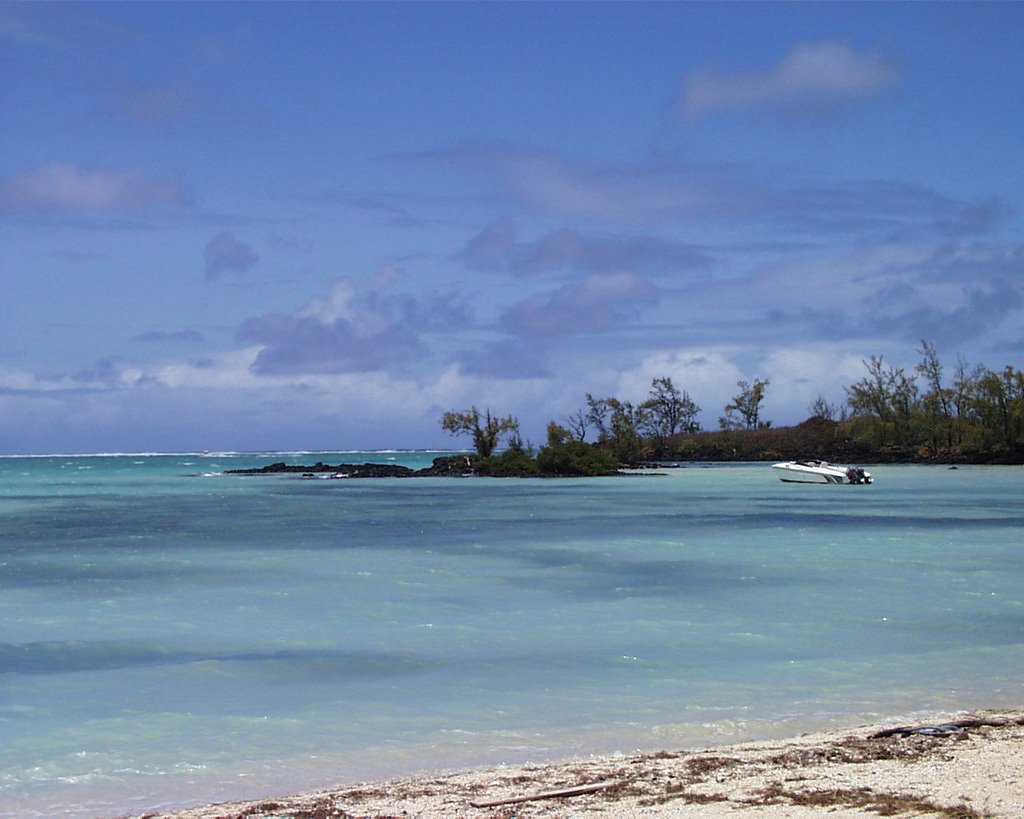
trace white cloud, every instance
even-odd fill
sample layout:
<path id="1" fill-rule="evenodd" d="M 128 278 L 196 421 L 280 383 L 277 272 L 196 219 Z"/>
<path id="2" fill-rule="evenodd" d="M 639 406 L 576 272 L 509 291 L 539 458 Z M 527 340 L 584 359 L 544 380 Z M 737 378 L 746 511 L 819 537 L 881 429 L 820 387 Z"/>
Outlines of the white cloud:
<path id="1" fill-rule="evenodd" d="M 797 423 L 809 417 L 811 404 L 820 396 L 836 406 L 842 406 L 846 399 L 845 389 L 864 376 L 863 356 L 855 355 L 843 348 L 816 345 L 805 348 L 793 346 L 772 350 L 762 360 L 763 377 L 770 378 L 771 383 L 766 391 L 765 406 L 769 419 L 774 414 L 782 417 L 785 423 Z"/>
<path id="2" fill-rule="evenodd" d="M 732 195 L 724 184 L 714 188 L 706 184 L 703 172 L 695 168 L 665 166 L 657 163 L 592 166 L 554 155 L 520 154 L 507 156 L 502 164 L 505 180 L 517 197 L 535 207 L 540 207 L 558 216 L 573 216 L 604 222 L 618 222 L 628 225 L 662 221 L 688 220 L 701 217 L 723 205 L 723 199 L 731 200 Z"/>
<path id="3" fill-rule="evenodd" d="M 686 84 L 682 105 L 685 115 L 696 116 L 718 111 L 744 111 L 764 109 L 803 110 L 826 110 L 850 101 L 871 96 L 889 88 L 897 81 L 898 74 L 894 66 L 875 55 L 857 53 L 843 43 L 826 42 L 799 44 L 775 66 L 767 71 L 742 74 L 729 77 L 706 71 L 691 77 Z"/>
<path id="4" fill-rule="evenodd" d="M 765 394 L 764 419 L 781 426 L 798 423 L 808 418 L 810 404 L 820 395 L 839 407 L 845 402 L 845 388 L 860 379 L 864 373 L 862 358 L 837 345 L 819 344 L 805 347 L 793 344 L 764 352 L 742 346 L 727 346 L 665 350 L 646 355 L 633 370 L 620 374 L 616 395 L 623 399 L 639 402 L 647 396 L 654 378 L 669 377 L 677 389 L 684 391 L 703 408 L 699 419 L 705 429 L 716 429 L 725 406 L 738 392 L 737 381 L 759 378 L 770 382 Z"/>
<path id="5" fill-rule="evenodd" d="M 797 336 L 827 342 L 859 338 L 877 344 L 944 338 L 957 344 L 991 333 L 1021 311 L 1024 294 L 1008 268 L 1015 256 L 1013 249 L 964 252 L 921 245 L 885 245 L 830 255 L 808 255 L 777 260 L 751 269 L 743 276 L 693 289 L 687 296 L 703 307 L 708 327 L 753 342 L 759 335 L 766 343 L 787 345 Z"/>
<path id="6" fill-rule="evenodd" d="M 180 206 L 186 204 L 187 196 L 183 182 L 178 176 L 153 177 L 138 168 L 84 168 L 72 162 L 57 161 L 0 180 L 0 212 L 47 216 L 71 213 L 98 213 Z"/>
<path id="7" fill-rule="evenodd" d="M 736 381 L 750 377 L 732 360 L 739 350 L 727 347 L 715 348 L 694 348 L 658 351 L 645 356 L 636 368 L 621 375 L 619 379 L 619 397 L 636 402 L 644 400 L 647 396 L 654 378 L 669 377 L 676 388 L 687 393 L 702 409 L 700 419 L 705 429 L 716 428 L 721 408 L 736 391 Z"/>
<path id="8" fill-rule="evenodd" d="M 248 319 L 235 331 L 239 341 L 259 343 L 264 346 L 254 366 L 256 372 L 265 375 L 335 374 L 349 372 L 366 372 L 406 367 L 428 356 L 429 350 L 423 339 L 424 335 L 455 321 L 461 326 L 465 317 L 460 304 L 437 294 L 422 303 L 412 296 L 390 291 L 405 277 L 400 270 L 386 265 L 374 273 L 361 291 L 349 277 L 343 276 L 334 281 L 325 296 L 315 297 L 295 313 L 276 312 Z"/>
<path id="9" fill-rule="evenodd" d="M 357 314 L 353 304 L 358 295 L 358 289 L 354 281 L 349 277 L 340 277 L 331 284 L 326 295 L 313 297 L 308 303 L 297 311 L 296 315 L 301 318 L 312 318 L 324 324 L 332 324 L 338 321 L 353 321 Z"/>
<path id="10" fill-rule="evenodd" d="M 601 332 L 611 329 L 636 313 L 638 309 L 657 302 L 656 290 L 643 278 L 631 273 L 618 272 L 587 275 L 580 283 L 566 285 L 550 292 L 534 294 L 512 305 L 501 317 L 502 326 L 514 335 L 526 337 L 551 337 L 581 333 Z"/>
<path id="11" fill-rule="evenodd" d="M 535 151 L 497 143 L 487 148 L 452 150 L 440 156 L 449 163 L 491 176 L 498 192 L 535 219 L 547 216 L 568 223 L 531 241 L 519 241 L 515 224 L 506 218 L 491 224 L 466 245 L 459 257 L 472 269 L 484 272 L 535 273 L 558 262 L 592 270 L 603 256 L 633 257 L 641 261 L 673 261 L 689 266 L 702 262 L 698 247 L 673 241 L 656 231 L 666 225 L 703 226 L 704 243 L 731 236 L 744 245 L 763 235 L 774 240 L 781 235 L 794 242 L 855 235 L 876 242 L 896 238 L 954 237 L 987 232 L 1005 220 L 1013 210 L 998 196 L 967 199 L 948 195 L 927 185 L 882 178 L 808 180 L 797 183 L 790 169 L 768 167 L 769 173 L 754 174 L 740 165 L 689 163 L 667 155 L 635 161 L 589 161 L 563 153 Z"/>

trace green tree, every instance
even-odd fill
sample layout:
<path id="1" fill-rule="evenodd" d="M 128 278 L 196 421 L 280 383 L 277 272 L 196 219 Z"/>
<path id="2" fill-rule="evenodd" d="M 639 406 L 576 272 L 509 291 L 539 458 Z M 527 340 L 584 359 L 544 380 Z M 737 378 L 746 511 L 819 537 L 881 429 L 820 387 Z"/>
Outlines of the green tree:
<path id="1" fill-rule="evenodd" d="M 912 423 L 918 402 L 918 392 L 914 376 L 908 377 L 902 368 L 887 366 L 882 356 L 872 356 L 869 361 L 863 362 L 868 371 L 868 375 L 847 389 L 849 407 L 853 415 L 869 422 L 873 429 L 879 445 L 884 446 L 891 440 L 899 445 L 911 443 Z"/>
<path id="2" fill-rule="evenodd" d="M 957 447 L 963 446 L 966 434 L 972 419 L 972 408 L 978 388 L 978 383 L 985 373 L 984 368 L 979 365 L 972 368 L 962 358 L 958 357 L 956 368 L 954 372 L 950 394 L 951 407 L 954 414 L 954 439 Z"/>
<path id="3" fill-rule="evenodd" d="M 551 447 L 556 447 L 563 446 L 576 439 L 572 431 L 551 420 L 547 426 L 547 439 L 546 446 Z"/>
<path id="4" fill-rule="evenodd" d="M 919 414 L 920 400 L 915 376 L 906 376 L 902 368 L 898 368 L 893 371 L 893 398 L 895 413 L 895 430 L 897 443 L 908 445 L 916 443 L 918 437 L 915 433 L 915 421 Z"/>
<path id="5" fill-rule="evenodd" d="M 472 436 L 474 446 L 478 455 L 483 458 L 489 458 L 504 434 L 511 433 L 518 441 L 519 422 L 513 415 L 502 418 L 492 416 L 489 407 L 482 418 L 478 409 L 474 406 L 467 411 L 446 411 L 441 420 L 442 429 L 452 435 L 468 434 Z"/>
<path id="6" fill-rule="evenodd" d="M 943 386 L 943 368 L 934 344 L 923 340 L 919 352 L 922 356 L 922 361 L 916 366 L 916 370 L 924 379 L 928 389 L 921 399 L 922 419 L 926 432 L 927 442 L 932 454 L 937 454 L 942 449 L 952 445 L 953 433 L 951 402 L 951 391 Z"/>
<path id="7" fill-rule="evenodd" d="M 699 428 L 695 420 L 701 409 L 685 391 L 677 390 L 669 377 L 653 379 L 648 398 L 639 406 L 645 413 L 642 419 L 642 431 L 654 437 L 667 438 L 679 431 L 694 432 Z"/>
<path id="8" fill-rule="evenodd" d="M 725 414 L 720 419 L 719 424 L 723 430 L 742 428 L 749 430 L 770 426 L 770 422 L 760 422 L 760 408 L 764 398 L 765 391 L 770 381 L 755 378 L 753 384 L 742 380 L 737 382 L 740 391 L 725 408 Z M 741 420 L 736 419 L 737 412 Z"/>
<path id="9" fill-rule="evenodd" d="M 609 438 L 611 433 L 607 426 L 607 419 L 611 409 L 610 403 L 615 399 L 597 399 L 591 393 L 586 393 L 587 411 L 585 417 L 587 425 L 594 428 L 597 434 L 598 442 L 604 442 Z"/>
<path id="10" fill-rule="evenodd" d="M 808 409 L 810 418 L 814 418 L 829 421 L 836 421 L 839 416 L 839 408 L 833 403 L 828 401 L 823 395 L 819 395 L 811 404 Z"/>
<path id="11" fill-rule="evenodd" d="M 988 445 L 1012 451 L 1021 446 L 1024 433 L 1024 373 L 1007 365 L 1001 374 L 987 369 L 977 382 L 974 400 L 974 410 L 985 431 Z"/>
<path id="12" fill-rule="evenodd" d="M 630 402 L 622 402 L 615 399 L 609 399 L 611 403 L 611 411 L 609 425 L 611 436 L 610 444 L 613 452 L 621 463 L 633 463 L 641 460 L 642 450 L 638 426 L 637 412 Z"/>
<path id="13" fill-rule="evenodd" d="M 880 443 L 885 444 L 885 431 L 892 414 L 889 381 L 886 374 L 884 358 L 872 356 L 869 361 L 862 361 L 869 374 L 847 389 L 847 402 L 854 416 L 866 416 L 877 419 L 880 432 Z"/>
<path id="14" fill-rule="evenodd" d="M 637 413 L 632 404 L 612 397 L 597 399 L 588 393 L 586 397 L 589 410 L 587 416 L 588 422 L 598 431 L 598 443 L 608 446 L 622 464 L 640 460 L 642 450 L 637 420 Z"/>
<path id="15" fill-rule="evenodd" d="M 574 414 L 570 415 L 566 420 L 568 428 L 578 441 L 584 441 L 589 423 L 587 414 L 581 410 L 577 410 Z"/>

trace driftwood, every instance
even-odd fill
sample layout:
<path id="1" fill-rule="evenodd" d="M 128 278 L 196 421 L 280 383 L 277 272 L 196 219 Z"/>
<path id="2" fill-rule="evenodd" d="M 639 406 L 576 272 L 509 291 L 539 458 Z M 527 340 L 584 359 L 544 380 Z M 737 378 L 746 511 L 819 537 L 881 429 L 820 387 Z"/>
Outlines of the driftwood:
<path id="1" fill-rule="evenodd" d="M 469 804 L 475 808 L 487 808 L 555 798 L 564 798 L 587 794 L 610 788 L 622 784 L 617 780 L 609 780 L 601 782 L 588 784 L 573 787 L 487 801 L 474 801 Z"/>
<path id="2" fill-rule="evenodd" d="M 974 718 L 947 722 L 935 725 L 901 726 L 882 730 L 869 735 L 867 739 L 879 739 L 894 736 L 926 735 L 931 736 L 945 736 L 964 729 L 984 727 L 1001 727 L 1011 725 L 1024 725 L 1024 718 L 1010 719 L 982 719 Z"/>

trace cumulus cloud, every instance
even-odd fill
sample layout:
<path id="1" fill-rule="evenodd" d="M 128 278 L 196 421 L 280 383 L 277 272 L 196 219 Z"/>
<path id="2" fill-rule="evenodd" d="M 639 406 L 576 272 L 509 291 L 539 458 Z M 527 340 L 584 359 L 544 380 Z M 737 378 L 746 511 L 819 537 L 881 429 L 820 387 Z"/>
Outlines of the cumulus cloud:
<path id="1" fill-rule="evenodd" d="M 327 324 L 314 319 L 282 314 L 272 314 L 248 320 L 238 329 L 237 337 L 244 342 L 252 341 L 265 345 L 254 364 L 254 372 L 263 375 L 338 373 L 375 370 L 420 358 L 423 354 L 422 346 L 413 331 L 399 327 L 390 335 L 361 335 L 351 323 L 341 320 Z"/>
<path id="2" fill-rule="evenodd" d="M 616 389 L 623 397 L 638 403 L 647 395 L 653 379 L 668 377 L 678 389 L 686 391 L 705 410 L 704 417 L 715 418 L 719 408 L 735 393 L 736 382 L 746 377 L 744 371 L 733 361 L 738 349 L 725 346 L 709 347 L 696 346 L 655 351 L 643 356 L 635 367 L 620 374 Z"/>
<path id="3" fill-rule="evenodd" d="M 38 216 L 50 216 L 79 213 L 98 213 L 173 207 L 186 204 L 188 199 L 183 182 L 178 176 L 153 177 L 138 168 L 84 168 L 72 162 L 57 161 L 0 180 L 0 212 Z"/>
<path id="4" fill-rule="evenodd" d="M 658 299 L 655 290 L 644 278 L 632 273 L 604 273 L 588 275 L 582 282 L 570 284 L 549 292 L 532 295 L 511 306 L 501 317 L 501 326 L 514 335 L 529 338 L 549 338 L 573 334 L 607 331 L 624 321 L 641 307 L 655 303 Z"/>
<path id="5" fill-rule="evenodd" d="M 798 44 L 775 66 L 767 71 L 723 76 L 708 70 L 693 76 L 687 81 L 682 101 L 682 112 L 691 117 L 722 111 L 782 110 L 787 111 L 827 111 L 850 102 L 875 95 L 892 87 L 900 78 L 896 67 L 875 55 L 857 53 L 844 43 L 827 42 Z"/>
<path id="6" fill-rule="evenodd" d="M 444 329 L 450 325 L 463 327 L 469 320 L 458 299 L 440 294 L 423 302 L 393 291 L 404 275 L 398 269 L 385 265 L 371 277 L 366 287 L 360 289 L 350 277 L 339 277 L 324 295 L 316 297 L 292 314 L 274 313 L 246 320 L 235 334 L 240 341 L 262 345 L 252 370 L 259 375 L 306 374 L 331 374 L 374 371 L 404 366 L 424 358 L 430 352 L 420 336 L 425 332 Z"/>
<path id="7" fill-rule="evenodd" d="M 231 232 L 223 232 L 210 241 L 204 249 L 205 278 L 210 281 L 229 275 L 242 275 L 248 272 L 259 260 L 258 255 L 247 245 L 241 242 Z"/>

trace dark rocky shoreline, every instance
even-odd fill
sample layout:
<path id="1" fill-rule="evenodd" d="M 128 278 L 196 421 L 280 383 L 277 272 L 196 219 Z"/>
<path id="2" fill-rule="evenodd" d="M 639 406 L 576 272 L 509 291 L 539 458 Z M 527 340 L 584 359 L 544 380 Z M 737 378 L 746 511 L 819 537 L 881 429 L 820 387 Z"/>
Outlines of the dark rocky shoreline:
<path id="1" fill-rule="evenodd" d="M 295 474 L 310 478 L 401 478 L 424 477 L 466 477 L 474 474 L 472 458 L 464 455 L 435 457 L 432 466 L 417 470 L 400 465 L 371 463 L 355 464 L 344 463 L 332 465 L 321 462 L 311 465 L 296 465 L 279 462 L 256 468 L 237 469 L 225 470 L 226 474 L 250 475 Z"/>

